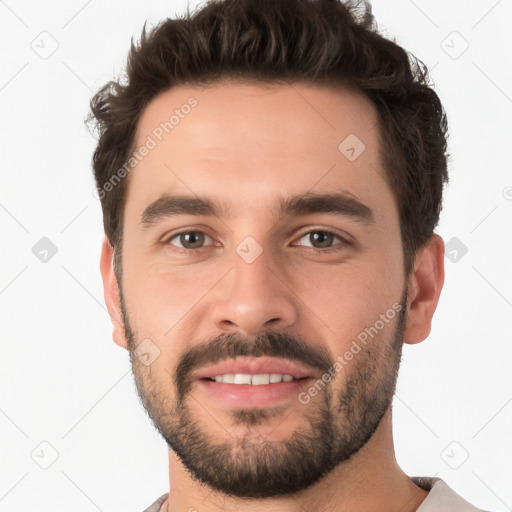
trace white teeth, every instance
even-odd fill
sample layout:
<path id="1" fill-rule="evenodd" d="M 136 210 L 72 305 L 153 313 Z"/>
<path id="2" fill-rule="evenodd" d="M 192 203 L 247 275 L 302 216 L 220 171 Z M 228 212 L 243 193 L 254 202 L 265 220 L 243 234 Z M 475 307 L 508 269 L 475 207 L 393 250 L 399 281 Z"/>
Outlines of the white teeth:
<path id="1" fill-rule="evenodd" d="M 270 378 L 269 374 L 259 374 L 257 375 L 253 375 L 252 378 L 252 382 L 251 380 L 252 385 L 261 385 L 268 384 L 270 380 Z"/>
<path id="2" fill-rule="evenodd" d="M 251 377 L 253 377 L 249 374 L 235 374 L 234 379 L 234 384 L 251 384 Z"/>
<path id="3" fill-rule="evenodd" d="M 254 375 L 248 374 L 230 374 L 218 375 L 214 377 L 215 382 L 238 384 L 262 385 L 271 383 L 288 382 L 292 381 L 294 377 L 288 374 L 276 374 L 258 374 Z"/>

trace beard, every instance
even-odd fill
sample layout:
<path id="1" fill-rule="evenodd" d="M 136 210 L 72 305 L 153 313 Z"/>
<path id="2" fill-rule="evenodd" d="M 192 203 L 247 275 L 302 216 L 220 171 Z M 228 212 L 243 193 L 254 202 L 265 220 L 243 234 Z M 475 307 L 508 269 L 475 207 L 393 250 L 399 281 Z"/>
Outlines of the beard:
<path id="1" fill-rule="evenodd" d="M 199 405 L 197 400 L 192 400 L 193 382 L 190 377 L 192 371 L 208 363 L 238 356 L 271 356 L 295 360 L 321 371 L 322 375 L 335 365 L 335 361 L 327 351 L 290 334 L 272 331 L 248 340 L 237 333 L 222 334 L 209 341 L 186 350 L 180 357 L 172 376 L 176 392 L 173 397 L 166 393 L 170 382 L 163 378 L 157 380 L 151 366 L 145 368 L 134 353 L 137 345 L 135 335 L 130 327 L 121 289 L 120 298 L 129 353 L 139 398 L 155 427 L 194 479 L 224 494 L 242 498 L 266 498 L 295 493 L 313 485 L 343 462 L 348 460 L 370 440 L 392 402 L 401 358 L 406 318 L 407 291 L 405 288 L 400 303 L 402 307 L 398 313 L 391 336 L 385 337 L 386 329 L 371 339 L 340 372 L 345 378 L 342 388 L 335 394 L 332 389 L 333 378 L 307 405 L 303 405 L 302 427 L 295 430 L 287 439 L 272 442 L 258 434 L 256 426 L 280 415 L 286 420 L 281 407 L 236 409 L 230 411 L 233 424 L 246 427 L 244 434 L 237 436 L 226 434 L 227 440 L 219 442 L 208 432 L 208 423 L 201 423 L 194 415 L 190 405 Z"/>

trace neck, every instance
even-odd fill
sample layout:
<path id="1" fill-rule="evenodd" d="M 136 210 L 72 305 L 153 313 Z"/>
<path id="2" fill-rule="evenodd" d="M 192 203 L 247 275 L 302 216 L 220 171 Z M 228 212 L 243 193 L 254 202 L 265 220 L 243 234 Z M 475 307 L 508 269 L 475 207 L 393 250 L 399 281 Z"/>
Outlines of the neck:
<path id="1" fill-rule="evenodd" d="M 229 496 L 216 491 L 194 480 L 173 451 L 169 452 L 170 485 L 169 496 L 162 508 L 161 512 L 171 512 L 185 510 L 207 512 L 215 512 L 219 510 L 243 512 L 302 512 L 306 510 L 314 510 L 320 512 L 367 512 L 371 511 L 388 512 L 415 512 L 429 493 L 415 485 L 412 481 L 400 468 L 396 462 L 392 436 L 391 413 L 389 409 L 372 437 L 365 446 L 348 460 L 341 463 L 331 472 L 311 487 L 291 495 L 261 499 L 245 499 Z"/>

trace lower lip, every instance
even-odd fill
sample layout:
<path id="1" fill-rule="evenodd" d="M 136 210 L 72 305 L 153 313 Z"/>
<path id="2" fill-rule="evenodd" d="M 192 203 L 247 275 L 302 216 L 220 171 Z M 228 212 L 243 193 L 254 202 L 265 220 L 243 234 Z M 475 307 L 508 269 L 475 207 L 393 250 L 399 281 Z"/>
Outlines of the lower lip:
<path id="1" fill-rule="evenodd" d="M 309 378 L 286 382 L 258 385 L 236 384 L 220 383 L 213 381 L 203 380 L 198 381 L 200 388 L 215 399 L 218 400 L 231 407 L 238 408 L 263 408 L 278 405 L 284 401 L 297 398 L 302 388 L 307 385 L 311 379 Z"/>

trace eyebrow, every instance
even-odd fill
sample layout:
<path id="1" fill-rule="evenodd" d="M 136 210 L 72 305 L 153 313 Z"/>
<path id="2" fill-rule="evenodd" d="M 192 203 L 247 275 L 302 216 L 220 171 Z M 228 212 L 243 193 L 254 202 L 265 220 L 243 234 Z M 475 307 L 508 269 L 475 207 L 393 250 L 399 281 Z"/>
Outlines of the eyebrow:
<path id="1" fill-rule="evenodd" d="M 277 216 L 296 215 L 304 215 L 316 213 L 324 213 L 343 217 L 347 217 L 366 225 L 375 224 L 375 216 L 373 210 L 347 191 L 336 193 L 314 193 L 310 192 L 286 198 L 280 198 L 276 206 L 272 209 L 272 213 Z M 164 194 L 146 207 L 141 215 L 140 225 L 144 231 L 164 219 L 180 215 L 213 216 L 229 218 L 233 216 L 231 209 L 220 205 L 208 197 L 188 196 Z"/>

